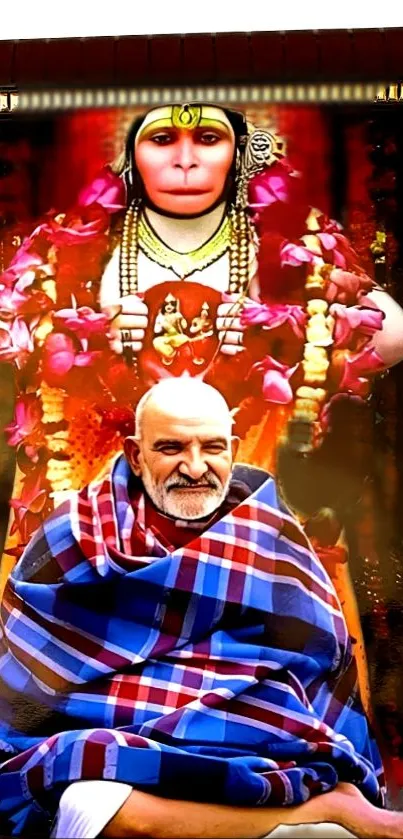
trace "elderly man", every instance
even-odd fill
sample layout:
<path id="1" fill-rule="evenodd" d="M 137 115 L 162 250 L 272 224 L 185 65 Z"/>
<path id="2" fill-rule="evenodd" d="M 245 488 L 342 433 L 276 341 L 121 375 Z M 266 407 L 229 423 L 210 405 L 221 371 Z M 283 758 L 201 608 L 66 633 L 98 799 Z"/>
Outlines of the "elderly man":
<path id="1" fill-rule="evenodd" d="M 237 442 L 232 435 L 232 417 L 219 392 L 192 378 L 164 380 L 144 395 L 136 411 L 136 435 L 125 440 L 125 452 L 105 475 L 54 512 L 35 536 L 10 577 L 3 600 L 4 631 L 0 671 L 3 710 L 0 736 L 5 760 L 0 771 L 0 813 L 6 821 L 2 834 L 83 837 L 262 837 L 284 825 L 316 825 L 320 836 L 403 836 L 403 815 L 382 810 L 382 765 L 356 693 L 354 661 L 340 606 L 331 584 L 299 526 L 277 496 L 274 480 L 261 470 L 232 464 Z"/>

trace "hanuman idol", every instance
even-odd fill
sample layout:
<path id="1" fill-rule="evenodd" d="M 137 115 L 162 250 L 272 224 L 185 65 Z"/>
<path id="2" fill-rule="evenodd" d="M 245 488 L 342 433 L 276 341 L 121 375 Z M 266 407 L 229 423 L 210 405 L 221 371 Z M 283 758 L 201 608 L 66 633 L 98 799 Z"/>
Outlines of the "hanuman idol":
<path id="1" fill-rule="evenodd" d="M 13 514 L 2 568 L 3 578 L 43 518 L 67 493 L 84 487 L 122 447 L 123 438 L 132 431 L 133 407 L 146 389 L 165 376 L 197 376 L 220 389 L 233 411 L 235 433 L 241 438 L 237 459 L 275 472 L 278 443 L 286 441 L 303 455 L 309 455 L 325 434 L 330 402 L 338 394 L 361 399 L 368 395 L 371 376 L 403 358 L 403 311 L 363 271 L 339 224 L 308 204 L 299 176 L 286 161 L 284 142 L 271 131 L 251 125 L 243 113 L 205 103 L 157 106 L 132 123 L 121 156 L 80 193 L 76 204 L 68 213 L 48 215 L 23 242 L 1 279 L 0 302 L 3 359 L 15 364 L 17 395 L 14 421 L 7 429 L 8 442 L 17 448 L 17 477 L 12 502 Z M 351 634 L 360 635 L 356 610 L 349 595 L 347 607 Z M 329 569 L 344 600 L 348 587 L 344 571 Z"/>

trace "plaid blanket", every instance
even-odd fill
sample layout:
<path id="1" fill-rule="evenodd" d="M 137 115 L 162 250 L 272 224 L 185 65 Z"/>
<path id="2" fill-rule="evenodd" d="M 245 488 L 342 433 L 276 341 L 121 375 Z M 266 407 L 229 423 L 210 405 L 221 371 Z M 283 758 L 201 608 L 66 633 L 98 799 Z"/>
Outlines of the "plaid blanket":
<path id="1" fill-rule="evenodd" d="M 356 668 L 341 608 L 331 583 L 297 522 L 282 508 L 272 478 L 183 548 L 169 552 L 143 525 L 141 502 L 135 514 L 128 492 L 130 469 L 122 456 L 107 475 L 56 510 L 37 533 L 8 581 L 2 606 L 3 633 L 0 660 L 1 747 L 8 759 L 0 766 L 0 811 L 7 819 L 9 834 L 45 832 L 67 784 L 80 779 L 107 779 L 130 783 L 136 788 L 166 796 L 250 806 L 293 805 L 332 788 L 340 780 L 352 782 L 373 802 L 382 803 L 382 764 L 356 693 Z M 143 547 L 131 556 L 134 528 Z"/>

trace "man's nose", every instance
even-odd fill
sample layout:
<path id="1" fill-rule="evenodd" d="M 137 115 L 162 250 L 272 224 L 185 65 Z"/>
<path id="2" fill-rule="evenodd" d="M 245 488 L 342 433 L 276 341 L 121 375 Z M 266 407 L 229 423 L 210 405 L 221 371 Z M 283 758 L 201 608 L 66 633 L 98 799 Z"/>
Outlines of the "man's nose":
<path id="1" fill-rule="evenodd" d="M 174 166 L 181 169 L 186 172 L 193 168 L 196 168 L 198 164 L 197 156 L 193 141 L 190 137 L 183 137 L 177 145 L 175 158 L 174 159 Z"/>
<path id="2" fill-rule="evenodd" d="M 195 451 L 188 454 L 183 460 L 179 467 L 180 473 L 196 481 L 200 479 L 208 470 L 208 466 L 199 452 Z"/>

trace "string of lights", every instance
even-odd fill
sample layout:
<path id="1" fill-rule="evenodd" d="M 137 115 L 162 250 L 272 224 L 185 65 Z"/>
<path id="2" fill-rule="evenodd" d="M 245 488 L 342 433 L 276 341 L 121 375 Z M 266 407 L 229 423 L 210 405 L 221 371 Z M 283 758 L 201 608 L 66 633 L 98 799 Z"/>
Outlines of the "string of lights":
<path id="1" fill-rule="evenodd" d="M 0 112 L 54 111 L 87 108 L 142 106 L 151 107 L 166 103 L 189 101 L 203 101 L 229 105 L 236 103 L 243 105 L 250 103 L 297 104 L 388 102 L 403 102 L 403 86 L 399 83 L 342 83 L 313 84 L 309 83 L 252 85 L 211 85 L 203 86 L 132 88 L 67 89 L 17 90 L 12 89 L 0 90 Z"/>

